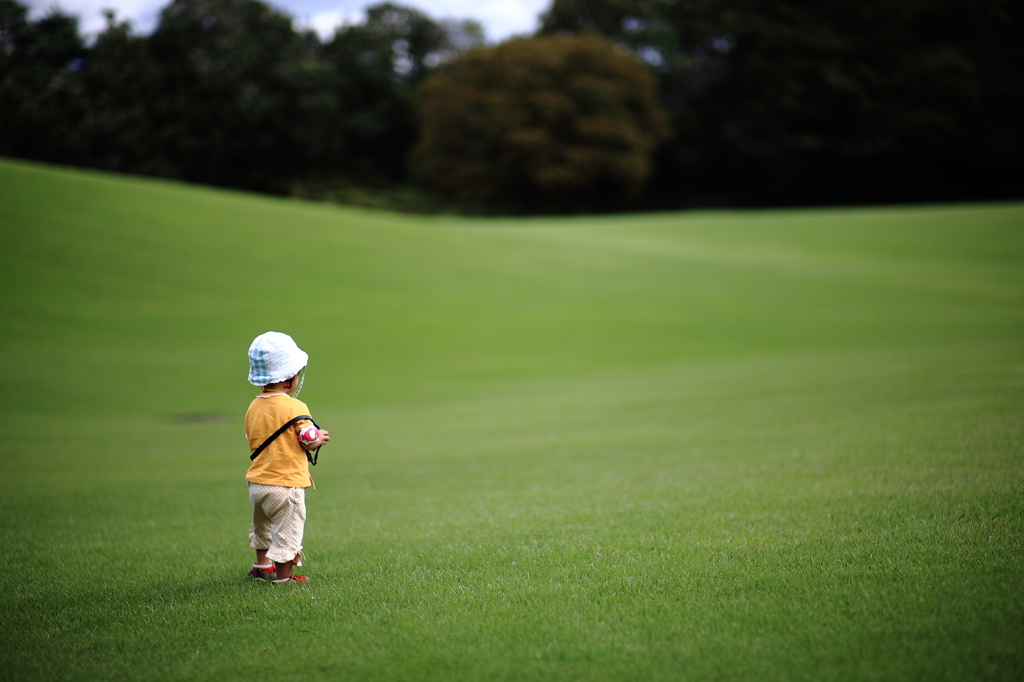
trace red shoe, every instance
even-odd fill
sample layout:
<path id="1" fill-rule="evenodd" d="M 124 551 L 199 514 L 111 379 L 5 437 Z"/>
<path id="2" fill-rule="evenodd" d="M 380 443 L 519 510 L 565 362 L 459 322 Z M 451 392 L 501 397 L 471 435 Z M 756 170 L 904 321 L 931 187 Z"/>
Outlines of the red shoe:
<path id="1" fill-rule="evenodd" d="M 272 585 L 281 585 L 295 583 L 305 583 L 309 580 L 307 576 L 294 576 L 294 575 L 287 578 L 278 579 L 273 581 Z"/>
<path id="2" fill-rule="evenodd" d="M 275 567 L 272 563 L 269 567 L 263 567 L 255 565 L 250 569 L 247 575 L 255 580 L 261 581 L 272 580 L 276 575 L 276 571 Z"/>

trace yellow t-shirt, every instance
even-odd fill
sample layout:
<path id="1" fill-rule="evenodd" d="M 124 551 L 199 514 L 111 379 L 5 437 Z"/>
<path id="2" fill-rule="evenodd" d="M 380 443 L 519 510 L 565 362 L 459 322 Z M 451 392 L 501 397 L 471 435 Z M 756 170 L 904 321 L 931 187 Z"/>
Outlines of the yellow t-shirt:
<path id="1" fill-rule="evenodd" d="M 288 487 L 305 488 L 311 486 L 306 452 L 298 442 L 298 432 L 312 423 L 308 420 L 300 420 L 270 443 L 252 463 L 246 476 L 247 481 L 261 484 Z M 262 394 L 254 399 L 245 415 L 245 428 L 250 447 L 250 454 L 285 423 L 297 416 L 310 414 L 304 403 L 283 393 Z"/>

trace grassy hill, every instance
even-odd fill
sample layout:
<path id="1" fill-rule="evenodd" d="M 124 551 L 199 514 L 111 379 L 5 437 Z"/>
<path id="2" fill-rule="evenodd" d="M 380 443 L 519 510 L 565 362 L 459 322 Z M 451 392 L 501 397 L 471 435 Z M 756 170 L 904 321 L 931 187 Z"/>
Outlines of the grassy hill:
<path id="1" fill-rule="evenodd" d="M 312 204 L 0 160 L 0 356 L 8 390 L 0 394 L 0 507 L 8 559 L 1 616 L 0 679 L 249 679 L 268 676 L 331 680 L 922 679 L 1022 679 L 1024 669 L 1024 205 L 687 213 L 511 220 L 417 217 Z M 245 352 L 253 337 L 266 330 L 288 331 L 312 357 L 302 397 L 331 435 L 308 495 L 307 586 L 281 589 L 246 582 L 248 510 L 241 417 L 251 398 Z"/>

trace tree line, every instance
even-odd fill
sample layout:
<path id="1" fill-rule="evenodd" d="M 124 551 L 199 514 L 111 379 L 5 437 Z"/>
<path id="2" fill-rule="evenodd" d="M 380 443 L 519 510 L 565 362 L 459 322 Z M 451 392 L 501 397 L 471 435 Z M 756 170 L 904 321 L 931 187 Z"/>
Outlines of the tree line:
<path id="1" fill-rule="evenodd" d="M 413 8 L 387 2 L 368 7 L 362 23 L 342 25 L 326 41 L 258 0 L 171 0 L 151 34 L 139 35 L 109 12 L 105 29 L 89 42 L 79 32 L 77 18 L 55 10 L 35 21 L 17 0 L 0 0 L 0 154 L 273 193 L 357 198 L 373 195 L 400 206 L 399 197 L 415 196 L 409 206 L 446 205 L 471 210 L 514 213 L 1018 198 L 1024 188 L 1018 161 L 1024 151 L 1024 41 L 1019 40 L 1024 4 L 1011 0 L 834 0 L 826 4 L 793 0 L 553 0 L 536 35 L 486 46 L 481 26 L 472 20 L 437 20 Z"/>

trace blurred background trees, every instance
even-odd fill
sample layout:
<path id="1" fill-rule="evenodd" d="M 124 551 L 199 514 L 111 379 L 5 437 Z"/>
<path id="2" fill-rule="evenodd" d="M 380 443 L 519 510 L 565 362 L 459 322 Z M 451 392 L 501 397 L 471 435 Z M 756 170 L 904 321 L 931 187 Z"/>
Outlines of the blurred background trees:
<path id="1" fill-rule="evenodd" d="M 770 3 L 724 0 L 555 0 L 543 17 L 542 34 L 601 33 L 642 58 L 659 75 L 661 96 L 672 117 L 675 137 L 662 151 L 649 197 L 654 203 L 676 205 L 678 192 L 696 192 L 686 203 L 779 204 L 937 200 L 1021 196 L 1023 180 L 1012 159 L 1024 151 L 1018 122 L 1024 114 L 1024 42 L 1015 37 L 1024 26 L 1024 5 L 1013 0 L 952 0 L 935 4 L 910 0 L 836 0 L 825 3 L 803 3 L 785 0 Z"/>
<path id="2" fill-rule="evenodd" d="M 653 77 L 639 61 L 617 53 L 612 43 L 594 35 L 570 38 L 547 37 L 515 39 L 493 48 L 475 48 L 424 81 L 415 100 L 424 119 L 420 136 L 411 158 L 411 170 L 418 181 L 447 197 L 467 204 L 476 202 L 530 211 L 607 209 L 626 205 L 643 187 L 649 175 L 651 153 L 669 134 L 667 119 L 658 102 Z"/>
<path id="3" fill-rule="evenodd" d="M 414 88 L 429 69 L 450 60 L 461 51 L 483 42 L 483 30 L 472 20 L 436 22 L 419 11 L 389 3 L 369 7 L 363 24 L 341 26 L 328 42 L 309 31 L 296 31 L 291 19 L 258 0 L 174 0 L 163 9 L 157 26 L 150 36 L 133 35 L 128 24 L 108 14 L 108 26 L 88 48 L 77 32 L 77 20 L 54 10 L 38 22 L 28 22 L 25 8 L 13 0 L 0 0 L 0 154 L 284 194 L 298 181 L 331 179 L 385 184 L 404 182 L 406 158 L 417 134 L 417 117 L 411 101 Z"/>
<path id="4" fill-rule="evenodd" d="M 54 12 L 35 22 L 28 22 L 26 8 L 13 0 L 0 0 L 0 154 L 40 159 L 46 161 L 68 161 L 68 144 L 73 138 L 82 113 L 81 91 L 79 72 L 87 52 L 83 39 L 79 36 L 77 18 Z"/>
<path id="5" fill-rule="evenodd" d="M 473 21 L 436 22 L 420 11 L 391 3 L 384 3 L 367 8 L 365 23 L 338 27 L 332 40 L 323 46 L 323 58 L 333 74 L 339 96 L 339 115 L 335 121 L 345 141 L 343 153 L 336 157 L 336 168 L 347 179 L 380 184 L 401 183 L 406 175 L 406 159 L 417 138 L 418 120 L 412 101 L 413 90 L 430 69 L 451 60 L 459 53 L 484 42 L 483 29 Z"/>
<path id="6" fill-rule="evenodd" d="M 257 0 L 172 0 L 151 35 L 138 35 L 111 13 L 105 30 L 88 42 L 79 32 L 76 18 L 55 11 L 33 22 L 17 0 L 0 0 L 0 154 L 277 193 L 321 183 L 376 187 L 386 192 L 415 182 L 422 190 L 459 205 L 494 211 L 588 211 L 659 208 L 1020 198 L 1024 189 L 1018 160 L 1024 152 L 1024 42 L 1016 37 L 1024 23 L 1024 4 L 1010 0 L 923 2 L 916 0 L 837 0 L 827 3 L 702 0 L 552 0 L 537 36 L 486 47 L 481 26 L 469 20 L 436 20 L 417 10 L 390 2 L 370 6 L 362 23 L 340 26 L 329 40 L 296 28 L 290 18 Z"/>

